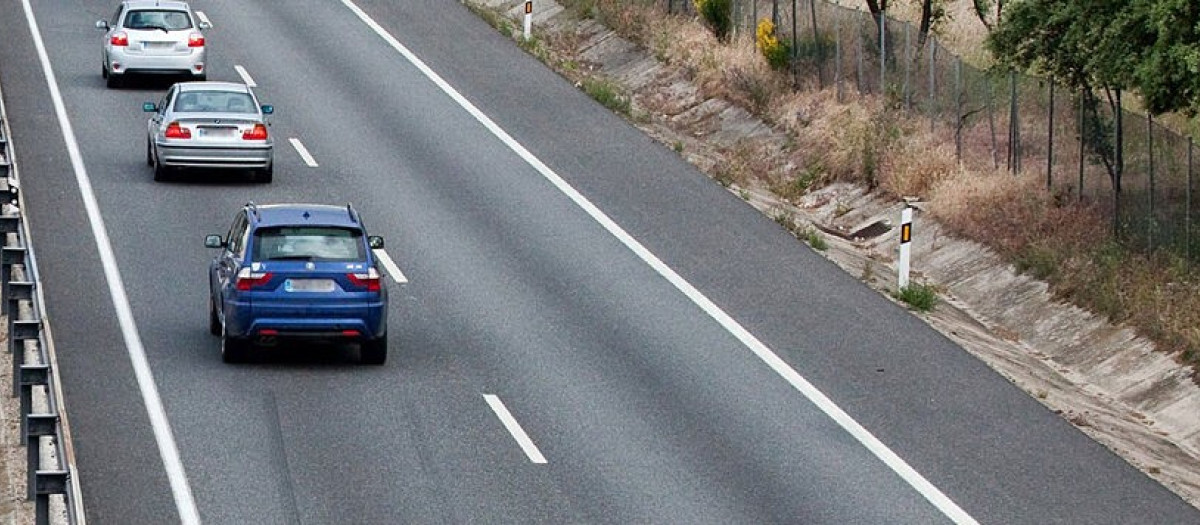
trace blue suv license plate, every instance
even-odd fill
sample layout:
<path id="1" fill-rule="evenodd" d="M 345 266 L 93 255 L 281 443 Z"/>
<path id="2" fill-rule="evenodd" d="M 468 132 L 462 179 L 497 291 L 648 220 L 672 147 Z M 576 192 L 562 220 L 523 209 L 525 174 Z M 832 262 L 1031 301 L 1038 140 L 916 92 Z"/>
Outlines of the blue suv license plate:
<path id="1" fill-rule="evenodd" d="M 288 279 L 284 281 L 284 290 L 288 292 L 333 292 L 335 289 L 335 284 L 333 280 L 327 279 Z"/>

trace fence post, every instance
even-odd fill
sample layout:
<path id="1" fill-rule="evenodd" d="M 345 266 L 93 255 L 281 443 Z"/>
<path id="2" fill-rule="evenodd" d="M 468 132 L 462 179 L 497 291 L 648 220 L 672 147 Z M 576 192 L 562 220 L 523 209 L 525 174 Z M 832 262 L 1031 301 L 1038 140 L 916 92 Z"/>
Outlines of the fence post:
<path id="1" fill-rule="evenodd" d="M 1192 234 L 1191 221 L 1191 217 L 1193 182 L 1193 162 L 1194 140 L 1190 135 L 1188 139 L 1187 170 L 1187 189 L 1185 199 L 1185 252 L 1188 260 L 1190 263 L 1192 254 L 1191 249 L 1191 238 Z"/>
<path id="2" fill-rule="evenodd" d="M 1011 173 L 1015 174 L 1019 174 L 1020 170 L 1019 163 L 1019 130 L 1017 100 L 1016 77 L 1015 71 L 1010 71 L 1009 76 L 1010 98 L 1009 129 L 1008 166 Z"/>
<path id="3" fill-rule="evenodd" d="M 792 85 L 796 87 L 797 69 L 796 65 L 797 59 L 797 50 L 799 42 L 799 39 L 797 31 L 797 0 L 792 0 L 791 4 L 792 10 L 792 35 L 791 56 L 790 65 Z"/>
<path id="4" fill-rule="evenodd" d="M 904 25 L 905 29 L 904 75 L 902 94 L 904 105 L 906 111 L 911 111 L 911 105 L 910 80 L 912 56 L 911 33 L 911 24 L 906 22 Z"/>
<path id="5" fill-rule="evenodd" d="M 1120 89 L 1117 89 L 1115 98 L 1116 103 L 1114 132 L 1116 137 L 1115 140 L 1115 178 L 1113 191 L 1114 205 L 1114 220 L 1113 224 L 1114 232 L 1114 238 L 1119 239 L 1119 219 L 1121 211 L 1121 198 L 1124 161 L 1123 150 L 1123 111 L 1121 99 L 1122 94 Z"/>
<path id="6" fill-rule="evenodd" d="M 930 130 L 931 134 L 934 130 L 935 126 L 936 83 L 935 66 L 937 41 L 933 39 L 927 39 L 930 45 L 929 50 L 929 106 Z"/>
<path id="7" fill-rule="evenodd" d="M 961 58 L 956 58 L 955 63 L 955 88 L 956 110 L 955 144 L 956 150 L 956 160 L 961 163 L 962 161 L 962 131 L 965 124 L 965 117 L 963 111 L 963 101 L 962 62 Z"/>
<path id="8" fill-rule="evenodd" d="M 824 64 L 824 49 L 820 39 L 818 30 L 815 4 L 817 0 L 808 0 L 810 9 L 811 25 L 814 43 L 817 53 L 816 61 L 818 65 L 817 69 L 818 81 L 820 90 L 824 88 L 824 76 L 823 72 Z"/>
<path id="9" fill-rule="evenodd" d="M 1047 189 L 1051 191 L 1052 187 L 1053 154 L 1054 152 L 1054 134 L 1055 84 L 1051 76 L 1048 81 L 1049 83 L 1049 102 L 1048 125 L 1047 156 Z"/>
<path id="10" fill-rule="evenodd" d="M 857 27 L 857 32 L 858 45 L 856 49 L 857 75 L 856 85 L 858 93 L 861 95 L 864 91 L 863 87 L 864 83 L 863 79 L 864 73 L 864 41 L 862 29 L 862 21 L 859 17 Z"/>
<path id="11" fill-rule="evenodd" d="M 993 79 L 987 78 L 987 106 L 990 140 L 990 152 L 994 170 L 998 170 L 998 148 L 996 135 L 995 112 L 995 105 L 994 86 Z"/>
<path id="12" fill-rule="evenodd" d="M 1155 200 L 1155 173 L 1153 137 L 1154 133 L 1152 115 L 1147 112 L 1147 124 L 1148 138 L 1147 142 L 1148 156 L 1149 185 L 1148 198 L 1147 226 L 1148 252 L 1152 252 L 1154 248 Z"/>
<path id="13" fill-rule="evenodd" d="M 843 100 L 842 56 L 841 22 L 843 15 L 840 4 L 841 0 L 837 0 L 835 6 L 836 10 L 835 27 L 835 75 L 836 101 L 840 104 Z"/>
<path id="14" fill-rule="evenodd" d="M 1078 201 L 1082 203 L 1084 188 L 1084 180 L 1086 132 L 1086 92 L 1081 89 L 1079 96 L 1079 113 L 1078 117 L 1079 147 L 1078 178 Z"/>
<path id="15" fill-rule="evenodd" d="M 885 97 L 887 92 L 886 83 L 886 68 L 887 54 L 886 37 L 887 35 L 886 30 L 887 20 L 886 9 L 882 9 L 879 16 L 880 38 L 880 95 Z"/>

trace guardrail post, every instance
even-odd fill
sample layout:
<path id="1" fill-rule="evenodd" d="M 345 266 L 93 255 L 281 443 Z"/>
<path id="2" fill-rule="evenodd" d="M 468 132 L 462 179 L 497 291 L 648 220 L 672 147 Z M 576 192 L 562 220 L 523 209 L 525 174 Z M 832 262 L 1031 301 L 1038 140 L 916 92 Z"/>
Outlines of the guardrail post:
<path id="1" fill-rule="evenodd" d="M 26 442 L 27 456 L 27 498 L 31 500 L 35 499 L 39 493 L 37 475 L 40 469 L 40 444 L 38 438 L 44 436 L 55 436 L 59 415 L 52 412 L 52 414 L 25 414 L 21 417 L 26 420 L 27 430 Z"/>
<path id="2" fill-rule="evenodd" d="M 0 177 L 7 177 L 10 171 L 11 161 L 7 148 L 7 138 L 4 133 L 3 128 L 3 120 L 0 118 Z"/>
<path id="3" fill-rule="evenodd" d="M 38 339 L 40 332 L 40 320 L 15 320 L 10 312 L 9 319 L 9 349 L 12 354 L 13 368 L 13 377 L 18 379 L 21 367 L 24 363 L 24 341 Z M 14 381 L 13 397 L 20 394 L 20 382 Z"/>
<path id="4" fill-rule="evenodd" d="M 24 248 L 3 246 L 3 255 L 0 259 L 0 297 L 9 297 L 8 285 L 12 278 L 12 268 L 14 264 L 25 264 Z M 6 233 L 19 233 L 20 225 L 20 216 L 0 216 L 0 245 L 6 244 Z"/>
<path id="5" fill-rule="evenodd" d="M 32 412 L 32 390 L 34 386 L 48 386 L 50 373 L 48 364 L 38 364 L 36 365 L 24 365 L 19 368 L 19 376 L 16 376 L 21 387 L 20 393 L 21 441 L 23 445 L 28 445 L 28 422 L 24 416 Z"/>
<path id="6" fill-rule="evenodd" d="M 69 480 L 69 471 L 63 470 L 38 470 L 34 477 L 36 496 L 36 525 L 49 525 L 49 496 L 66 494 Z"/>

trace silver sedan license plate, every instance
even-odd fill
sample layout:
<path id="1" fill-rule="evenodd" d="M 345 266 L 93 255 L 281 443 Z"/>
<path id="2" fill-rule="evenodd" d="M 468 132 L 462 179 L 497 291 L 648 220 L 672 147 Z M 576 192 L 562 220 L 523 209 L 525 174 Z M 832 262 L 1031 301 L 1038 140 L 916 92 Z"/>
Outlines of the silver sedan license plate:
<path id="1" fill-rule="evenodd" d="M 335 288 L 335 282 L 329 279 L 287 279 L 284 283 L 284 289 L 288 292 L 332 292 Z"/>
<path id="2" fill-rule="evenodd" d="M 212 138 L 233 138 L 236 134 L 237 128 L 231 127 L 198 127 L 199 137 Z"/>

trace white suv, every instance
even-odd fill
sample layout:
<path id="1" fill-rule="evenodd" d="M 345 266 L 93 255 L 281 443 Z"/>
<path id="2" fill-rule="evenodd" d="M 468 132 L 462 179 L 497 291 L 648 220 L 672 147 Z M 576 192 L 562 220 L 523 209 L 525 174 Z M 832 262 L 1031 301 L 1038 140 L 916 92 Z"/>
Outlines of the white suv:
<path id="1" fill-rule="evenodd" d="M 187 75 L 193 80 L 205 80 L 206 39 L 201 30 L 208 28 L 208 24 L 199 22 L 187 2 L 163 0 L 125 0 L 119 5 L 111 19 L 96 21 L 96 27 L 104 31 L 102 76 L 106 79 L 108 87 L 114 87 L 128 74 L 164 74 Z"/>

